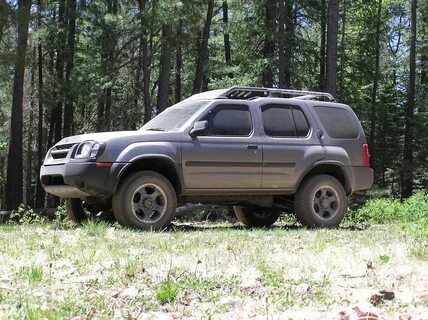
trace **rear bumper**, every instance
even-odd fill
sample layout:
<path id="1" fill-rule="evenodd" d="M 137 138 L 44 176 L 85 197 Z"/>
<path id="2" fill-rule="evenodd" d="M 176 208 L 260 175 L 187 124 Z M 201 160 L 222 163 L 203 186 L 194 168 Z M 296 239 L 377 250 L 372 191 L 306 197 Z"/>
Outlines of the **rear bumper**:
<path id="1" fill-rule="evenodd" d="M 369 189 L 372 187 L 374 180 L 374 173 L 373 171 L 370 167 L 354 166 L 349 168 L 352 170 L 353 182 L 352 188 L 353 192 L 358 191 L 364 191 Z"/>
<path id="2" fill-rule="evenodd" d="M 103 198 L 109 197 L 115 192 L 121 170 L 127 163 L 113 163 L 111 167 L 97 167 L 95 162 L 66 162 L 68 163 L 53 165 L 42 165 L 40 172 L 40 177 L 42 185 L 47 192 L 63 198 L 83 198 L 91 196 Z"/>

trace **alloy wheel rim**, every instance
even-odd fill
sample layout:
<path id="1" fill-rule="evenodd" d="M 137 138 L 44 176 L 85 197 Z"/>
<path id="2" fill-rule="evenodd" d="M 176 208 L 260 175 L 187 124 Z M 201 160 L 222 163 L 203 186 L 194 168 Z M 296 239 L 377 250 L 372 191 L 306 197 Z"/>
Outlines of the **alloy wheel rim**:
<path id="1" fill-rule="evenodd" d="M 320 219 L 325 220 L 330 220 L 334 218 L 338 214 L 340 206 L 340 201 L 339 196 L 336 190 L 329 186 L 323 186 L 318 188 L 314 194 L 312 201 L 312 210 Z"/>
<path id="2" fill-rule="evenodd" d="M 133 214 L 134 214 L 136 218 L 143 222 L 148 223 L 154 223 L 161 219 L 165 212 L 167 207 L 167 200 L 166 196 L 164 192 L 160 187 L 155 184 L 150 183 L 146 183 L 137 188 L 133 194 L 131 201 Z"/>

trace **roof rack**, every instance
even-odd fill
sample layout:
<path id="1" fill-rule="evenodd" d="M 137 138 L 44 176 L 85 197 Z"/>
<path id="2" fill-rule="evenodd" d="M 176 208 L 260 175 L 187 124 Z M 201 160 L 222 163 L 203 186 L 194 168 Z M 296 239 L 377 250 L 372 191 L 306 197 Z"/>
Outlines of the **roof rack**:
<path id="1" fill-rule="evenodd" d="M 311 99 L 321 98 L 326 100 L 330 102 L 336 102 L 335 98 L 329 93 L 321 92 L 299 90 L 283 89 L 276 88 L 254 87 L 245 87 L 233 86 L 222 93 L 218 98 L 229 99 L 242 99 L 246 100 L 253 99 L 259 97 L 276 97 L 294 99 L 310 100 Z"/>

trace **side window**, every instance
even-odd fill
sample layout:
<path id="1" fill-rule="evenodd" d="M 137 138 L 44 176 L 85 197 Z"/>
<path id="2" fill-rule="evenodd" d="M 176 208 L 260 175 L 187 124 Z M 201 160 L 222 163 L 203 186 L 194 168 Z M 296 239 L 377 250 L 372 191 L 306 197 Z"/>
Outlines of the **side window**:
<path id="1" fill-rule="evenodd" d="M 316 112 L 329 136 L 333 138 L 346 139 L 354 139 L 358 137 L 358 130 L 354 119 L 349 111 L 345 109 L 334 107 L 315 106 Z"/>
<path id="2" fill-rule="evenodd" d="M 208 121 L 208 130 L 207 135 L 214 135 L 237 136 L 247 136 L 251 133 L 252 129 L 252 124 L 250 112 L 248 106 L 244 105 L 220 105 L 209 111 L 207 115 L 202 119 Z"/>
<path id="3" fill-rule="evenodd" d="M 294 120 L 296 127 L 296 132 L 298 137 L 305 137 L 308 135 L 309 131 L 309 125 L 303 112 L 300 108 L 296 107 L 292 107 L 292 112 Z"/>
<path id="4" fill-rule="evenodd" d="M 307 135 L 309 130 L 309 125 L 301 109 L 297 107 L 284 105 L 273 104 L 271 105 L 266 105 L 262 107 L 263 122 L 266 135 L 274 137 L 302 137 Z"/>

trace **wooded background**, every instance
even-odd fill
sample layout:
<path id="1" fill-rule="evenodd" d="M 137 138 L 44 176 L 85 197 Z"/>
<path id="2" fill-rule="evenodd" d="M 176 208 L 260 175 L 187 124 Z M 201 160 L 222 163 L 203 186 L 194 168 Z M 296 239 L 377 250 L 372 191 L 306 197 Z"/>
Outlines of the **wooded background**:
<path id="1" fill-rule="evenodd" d="M 14 209 L 22 203 L 38 208 L 56 203 L 47 199 L 38 181 L 39 167 L 48 148 L 65 136 L 94 131 L 136 129 L 159 112 L 193 93 L 235 85 L 275 87 L 329 91 L 340 101 L 351 105 L 362 122 L 371 147 L 371 164 L 375 171 L 376 184 L 395 197 L 408 197 L 415 190 L 428 187 L 428 0 L 422 0 L 232 0 L 123 0 L 0 0 L 0 208 Z"/>

